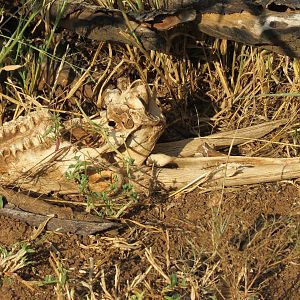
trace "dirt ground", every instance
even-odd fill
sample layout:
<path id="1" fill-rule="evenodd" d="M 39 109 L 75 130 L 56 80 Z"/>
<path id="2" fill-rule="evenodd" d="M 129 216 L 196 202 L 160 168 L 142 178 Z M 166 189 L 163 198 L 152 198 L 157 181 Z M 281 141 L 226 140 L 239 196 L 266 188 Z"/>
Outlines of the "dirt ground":
<path id="1" fill-rule="evenodd" d="M 68 234 L 45 232 L 32 242 L 35 252 L 30 255 L 30 264 L 9 278 L 2 278 L 0 299 L 64 299 L 57 296 L 60 288 L 63 295 L 65 286 L 74 291 L 73 299 L 83 299 L 90 292 L 84 282 L 89 283 L 96 299 L 139 299 L 132 296 L 138 290 L 143 291 L 145 299 L 193 299 L 193 295 L 202 299 L 298 299 L 300 290 L 299 229 L 300 200 L 298 187 L 288 182 L 244 187 L 223 193 L 219 191 L 202 194 L 197 191 L 176 199 L 147 199 L 124 219 L 125 228 L 119 232 L 111 232 L 95 236 L 85 237 Z M 34 228 L 1 216 L 0 246 L 9 247 L 14 243 L 29 240 Z M 68 271 L 66 283 L 40 284 L 47 275 L 58 275 L 54 261 L 60 261 L 61 267 Z M 163 274 L 177 274 L 178 283 L 169 288 Z M 142 273 L 145 277 L 137 284 L 133 284 L 135 278 Z M 187 282 L 179 285 L 179 280 Z M 182 298 L 174 298 L 178 294 Z"/>

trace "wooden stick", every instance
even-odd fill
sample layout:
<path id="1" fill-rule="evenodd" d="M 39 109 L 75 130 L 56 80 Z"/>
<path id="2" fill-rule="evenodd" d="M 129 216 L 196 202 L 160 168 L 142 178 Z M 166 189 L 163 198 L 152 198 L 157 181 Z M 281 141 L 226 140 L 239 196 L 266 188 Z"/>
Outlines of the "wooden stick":
<path id="1" fill-rule="evenodd" d="M 53 216 L 47 223 L 45 229 L 50 231 L 67 232 L 73 233 L 81 235 L 87 235 L 96 234 L 105 231 L 119 228 L 120 226 L 119 224 L 110 222 L 92 222 L 73 220 L 60 219 Z M 31 213 L 16 209 L 11 206 L 8 206 L 0 209 L 0 215 L 13 218 L 19 220 L 28 224 L 32 226 L 38 226 L 45 221 L 50 218 L 47 216 Z"/>
<path id="2" fill-rule="evenodd" d="M 172 0 L 160 10 L 135 13 L 126 13 L 126 21 L 122 9 L 108 9 L 94 5 L 90 5 L 82 0 L 74 0 L 67 3 L 63 0 L 56 0 L 51 4 L 50 17 L 54 23 L 59 18 L 59 26 L 68 29 L 88 38 L 96 40 L 119 42 L 134 45 L 136 40 L 147 50 L 169 51 L 168 42 L 169 34 L 188 32 L 196 38 L 202 32 L 215 37 L 232 40 L 246 44 L 260 46 L 293 57 L 300 57 L 300 1 L 288 0 L 267 1 L 259 0 L 255 1 L 243 0 L 214 1 Z"/>

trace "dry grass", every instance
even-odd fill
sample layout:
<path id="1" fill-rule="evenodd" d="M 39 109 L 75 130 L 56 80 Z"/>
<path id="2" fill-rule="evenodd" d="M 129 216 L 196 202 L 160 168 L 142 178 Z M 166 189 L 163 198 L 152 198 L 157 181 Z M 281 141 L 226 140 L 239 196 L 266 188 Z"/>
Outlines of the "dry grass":
<path id="1" fill-rule="evenodd" d="M 299 145 L 298 130 L 299 126 L 300 66 L 299 60 L 278 55 L 262 50 L 222 40 L 213 40 L 207 37 L 201 42 L 196 42 L 185 36 L 172 41 L 182 54 L 177 57 L 152 51 L 147 52 L 140 48 L 92 42 L 63 32 L 57 34 L 49 24 L 41 20 L 37 20 L 34 12 L 28 13 L 21 11 L 11 14 L 6 6 L 0 12 L 0 44 L 5 45 L 0 52 L 0 124 L 44 105 L 65 119 L 75 115 L 97 115 L 102 94 L 109 85 L 117 85 L 118 78 L 127 77 L 132 81 L 139 79 L 147 83 L 152 92 L 157 95 L 169 123 L 163 140 L 171 140 L 257 124 L 262 121 L 289 118 L 289 124 L 264 139 L 241 145 L 235 152 L 249 155 L 290 157 L 298 155 L 298 148 L 290 145 Z M 232 223 L 231 217 L 224 208 L 225 204 L 222 197 L 213 205 L 207 222 L 210 247 L 202 247 L 187 239 L 185 249 L 179 249 L 176 258 L 171 253 L 170 232 L 161 225 L 122 220 L 130 225 L 128 231 L 118 237 L 112 236 L 95 238 L 86 244 L 80 244 L 80 248 L 97 254 L 97 261 L 92 258 L 74 275 L 71 265 L 53 252 L 49 256 L 54 278 L 52 282 L 57 299 L 76 299 L 76 290 L 81 290 L 82 299 L 247 299 L 263 299 L 262 290 L 272 278 L 268 274 L 278 272 L 282 268 L 299 260 L 299 246 L 298 225 L 293 218 L 264 218 L 255 228 L 242 230 L 232 241 L 227 233 Z M 50 68 L 57 65 L 56 73 L 51 82 L 41 84 L 39 79 L 45 64 Z M 75 74 L 75 79 L 63 85 L 59 77 L 64 68 Z M 143 6 L 141 1 L 123 1 L 126 9 L 139 10 Z M 9 24 L 19 22 L 14 30 L 9 29 Z M 153 246 L 150 240 L 158 241 L 160 246 Z M 12 272 L 18 272 L 15 260 Z M 120 204 L 116 203 L 116 212 L 120 210 Z M 111 5 L 111 1 L 98 1 Z M 1 257 L 1 267 L 4 260 L 9 258 Z M 88 89 L 87 97 L 82 95 Z M 126 206 L 126 213 L 132 212 Z M 72 280 L 68 275 L 72 273 Z"/>

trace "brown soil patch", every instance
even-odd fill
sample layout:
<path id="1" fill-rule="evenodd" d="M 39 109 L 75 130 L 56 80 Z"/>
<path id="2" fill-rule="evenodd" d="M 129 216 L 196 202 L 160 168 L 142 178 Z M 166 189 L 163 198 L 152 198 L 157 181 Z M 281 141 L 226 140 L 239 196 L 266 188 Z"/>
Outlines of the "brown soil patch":
<path id="1" fill-rule="evenodd" d="M 290 183 L 282 183 L 246 187 L 236 190 L 220 192 L 213 192 L 201 194 L 197 191 L 176 199 L 149 199 L 140 206 L 125 220 L 128 225 L 121 233 L 113 232 L 93 237 L 83 237 L 67 234 L 61 234 L 46 232 L 31 243 L 36 253 L 30 255 L 31 264 L 12 275 L 2 278 L 1 299 L 57 299 L 58 289 L 66 298 L 66 289 L 74 292 L 74 299 L 83 299 L 89 292 L 82 282 L 91 284 L 96 299 L 117 298 L 124 299 L 134 295 L 139 291 L 144 291 L 145 299 L 174 299 L 177 294 L 184 299 L 191 299 L 191 293 L 198 299 L 273 299 L 298 299 L 300 287 L 299 282 L 300 273 L 299 260 L 299 224 L 300 200 L 298 188 Z M 33 229 L 21 223 L 1 217 L 0 246 L 8 248 L 15 243 L 30 239 Z M 51 263 L 51 253 L 55 253 L 56 258 L 67 272 L 67 282 L 60 286 L 54 283 L 42 286 L 34 283 L 41 283 L 47 275 L 57 276 Z M 176 274 L 176 283 L 171 288 L 166 277 Z M 138 284 L 133 284 L 138 275 L 145 275 Z M 103 280 L 107 285 L 103 289 Z"/>

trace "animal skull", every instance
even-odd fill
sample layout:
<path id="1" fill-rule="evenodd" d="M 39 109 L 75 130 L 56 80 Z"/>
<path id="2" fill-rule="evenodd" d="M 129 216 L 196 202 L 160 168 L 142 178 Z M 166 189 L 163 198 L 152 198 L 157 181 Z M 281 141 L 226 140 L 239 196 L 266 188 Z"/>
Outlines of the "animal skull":
<path id="1" fill-rule="evenodd" d="M 106 91 L 102 104 L 105 110 L 101 111 L 99 118 L 92 120 L 75 118 L 61 123 L 45 109 L 41 109 L 12 121 L 5 123 L 0 128 L 0 184 L 4 186 L 16 186 L 26 190 L 47 194 L 51 192 L 63 194 L 78 193 L 78 186 L 75 181 L 66 179 L 65 174 L 79 162 L 88 162 L 86 170 L 84 170 L 95 184 L 99 183 L 97 190 L 104 190 L 110 185 L 109 181 L 103 184 L 103 178 L 112 180 L 115 175 L 123 179 L 122 171 L 123 161 L 129 158 L 138 166 L 143 164 L 153 149 L 165 125 L 165 119 L 155 102 L 149 95 L 145 86 L 139 83 L 134 83 L 124 91 L 116 89 Z M 100 165 L 102 172 L 97 171 Z"/>

